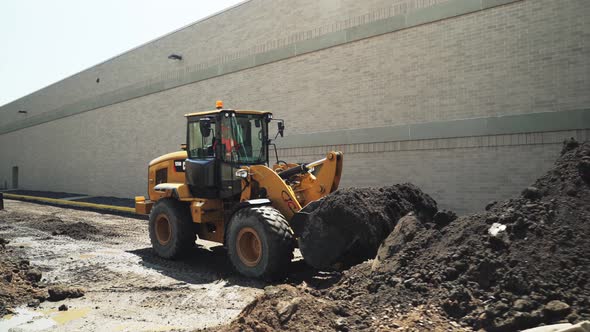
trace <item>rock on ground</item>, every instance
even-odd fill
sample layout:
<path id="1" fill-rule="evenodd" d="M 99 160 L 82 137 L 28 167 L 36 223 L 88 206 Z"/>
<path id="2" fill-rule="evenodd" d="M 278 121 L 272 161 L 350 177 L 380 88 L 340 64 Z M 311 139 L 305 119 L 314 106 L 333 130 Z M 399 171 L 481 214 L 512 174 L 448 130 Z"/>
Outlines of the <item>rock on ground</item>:
<path id="1" fill-rule="evenodd" d="M 69 298 L 78 298 L 84 296 L 84 290 L 80 288 L 73 288 L 62 286 L 53 286 L 48 289 L 48 300 L 55 302 L 63 300 Z"/>

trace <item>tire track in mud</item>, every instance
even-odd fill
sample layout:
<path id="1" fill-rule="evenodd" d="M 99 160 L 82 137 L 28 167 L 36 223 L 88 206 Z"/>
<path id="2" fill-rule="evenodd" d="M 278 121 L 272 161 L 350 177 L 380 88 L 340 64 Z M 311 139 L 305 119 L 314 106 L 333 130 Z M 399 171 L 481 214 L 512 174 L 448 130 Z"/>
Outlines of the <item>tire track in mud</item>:
<path id="1" fill-rule="evenodd" d="M 197 244 L 184 259 L 173 261 L 164 260 L 153 254 L 149 240 L 147 222 L 143 220 L 124 217 L 7 200 L 5 204 L 6 211 L 0 211 L 0 236 L 11 240 L 10 246 L 22 247 L 32 264 L 43 271 L 43 284 L 59 283 L 86 289 L 86 295 L 82 298 L 50 303 L 46 301 L 33 311 L 43 314 L 38 319 L 50 319 L 59 314 L 55 308 L 66 302 L 72 313 L 85 313 L 80 317 L 55 323 L 52 329 L 59 331 L 76 330 L 153 330 L 167 328 L 190 330 L 226 323 L 237 315 L 254 297 L 262 292 L 263 284 L 240 277 L 232 270 L 223 249 L 205 242 Z M 68 236 L 68 228 L 74 225 L 85 225 L 80 228 L 90 230 L 92 234 L 74 234 L 78 239 Z M 63 233 L 52 233 L 54 225 L 60 225 Z M 27 332 L 27 324 L 18 327 Z"/>

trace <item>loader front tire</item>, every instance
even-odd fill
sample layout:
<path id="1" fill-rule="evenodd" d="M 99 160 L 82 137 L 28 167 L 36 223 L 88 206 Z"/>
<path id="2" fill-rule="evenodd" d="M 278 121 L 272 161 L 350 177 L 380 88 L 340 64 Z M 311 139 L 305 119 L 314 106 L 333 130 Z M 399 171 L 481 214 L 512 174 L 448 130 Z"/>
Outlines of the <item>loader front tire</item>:
<path id="1" fill-rule="evenodd" d="M 279 211 L 270 206 L 259 206 L 245 208 L 238 211 L 232 216 L 228 229 L 226 240 L 229 258 L 236 270 L 244 276 L 271 280 L 276 279 L 284 275 L 293 256 L 294 244 L 294 239 L 292 231 L 284 217 Z"/>
<path id="2" fill-rule="evenodd" d="M 187 206 L 173 199 L 167 198 L 159 200 L 155 205 L 150 214 L 149 223 L 149 230 L 150 238 L 154 251 L 161 257 L 169 259 L 173 259 L 179 257 L 192 247 L 195 242 L 195 234 L 190 215 L 190 212 Z"/>

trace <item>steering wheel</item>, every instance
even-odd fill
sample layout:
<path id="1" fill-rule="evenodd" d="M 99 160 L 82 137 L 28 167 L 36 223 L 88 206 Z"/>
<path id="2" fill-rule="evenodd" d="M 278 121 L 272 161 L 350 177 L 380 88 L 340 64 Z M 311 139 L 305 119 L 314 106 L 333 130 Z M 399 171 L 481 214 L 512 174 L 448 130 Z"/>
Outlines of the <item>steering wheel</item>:
<path id="1" fill-rule="evenodd" d="M 261 130 L 263 129 L 259 130 L 258 134 L 258 138 L 261 142 L 263 139 L 263 130 Z"/>

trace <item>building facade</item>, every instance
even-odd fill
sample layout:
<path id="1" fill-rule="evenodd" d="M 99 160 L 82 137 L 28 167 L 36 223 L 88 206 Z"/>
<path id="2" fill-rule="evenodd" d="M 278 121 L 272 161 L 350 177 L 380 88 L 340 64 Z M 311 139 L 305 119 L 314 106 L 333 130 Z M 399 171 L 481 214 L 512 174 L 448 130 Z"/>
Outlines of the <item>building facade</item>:
<path id="1" fill-rule="evenodd" d="M 128 197 L 145 194 L 148 162 L 159 155 L 176 150 L 185 140 L 185 113 L 212 109 L 216 100 L 223 100 L 231 108 L 268 110 L 286 121 L 285 137 L 277 142 L 281 159 L 304 162 L 320 158 L 332 148 L 345 152 L 342 186 L 376 186 L 412 181 L 434 197 L 442 207 L 468 213 L 483 208 L 487 202 L 513 196 L 552 166 L 564 139 L 573 137 L 582 142 L 590 138 L 590 6 L 582 0 L 250 0 L 116 57 L 1 107 L 0 112 L 0 187 L 72 192 L 93 195 Z M 169 59 L 172 54 L 182 55 L 182 60 Z"/>

